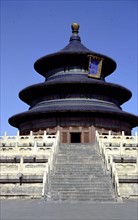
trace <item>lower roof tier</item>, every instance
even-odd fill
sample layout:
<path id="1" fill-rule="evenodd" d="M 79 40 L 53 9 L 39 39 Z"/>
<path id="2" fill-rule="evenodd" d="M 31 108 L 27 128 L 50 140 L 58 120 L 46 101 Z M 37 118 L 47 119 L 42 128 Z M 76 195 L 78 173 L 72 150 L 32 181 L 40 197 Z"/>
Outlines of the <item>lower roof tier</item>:
<path id="1" fill-rule="evenodd" d="M 46 82 L 37 84 L 27 87 L 20 92 L 19 95 L 20 99 L 25 102 L 30 106 L 35 104 L 40 101 L 45 100 L 57 99 L 61 97 L 62 98 L 66 98 L 70 95 L 69 94 L 73 97 L 78 97 L 99 98 L 104 99 L 104 97 L 110 97 L 110 100 L 116 100 L 114 101 L 120 105 L 121 105 L 130 99 L 132 95 L 130 91 L 122 86 L 116 84 L 105 82 L 106 81 L 97 80 L 90 78 L 85 74 L 65 74 L 64 76 L 60 77 L 52 78 Z"/>
<path id="2" fill-rule="evenodd" d="M 70 99 L 66 100 L 58 100 L 52 101 L 42 102 L 35 106 L 31 109 L 25 112 L 13 116 L 8 120 L 11 125 L 20 129 L 21 128 L 21 124 L 27 122 L 31 121 L 35 119 L 44 119 L 52 117 L 55 118 L 61 117 L 65 114 L 68 119 L 68 121 L 66 121 L 67 125 L 70 120 L 73 114 L 80 115 L 80 118 L 85 116 L 93 119 L 96 117 L 102 117 L 105 119 L 107 118 L 120 120 L 129 123 L 131 128 L 138 126 L 138 117 L 132 114 L 123 111 L 118 107 L 115 104 L 97 100 L 77 99 Z"/>

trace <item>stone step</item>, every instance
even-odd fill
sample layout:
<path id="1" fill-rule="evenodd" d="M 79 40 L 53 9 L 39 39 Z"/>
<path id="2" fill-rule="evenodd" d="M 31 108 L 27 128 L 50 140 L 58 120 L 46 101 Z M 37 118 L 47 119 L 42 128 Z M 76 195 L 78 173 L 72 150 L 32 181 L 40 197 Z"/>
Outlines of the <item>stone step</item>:
<path id="1" fill-rule="evenodd" d="M 101 173 L 105 173 L 105 172 L 104 168 L 101 168 L 101 169 L 94 167 L 96 168 L 88 167 L 76 167 L 78 168 L 67 166 L 69 167 L 63 167 L 65 166 L 61 167 L 63 166 L 57 166 L 59 167 L 55 167 L 53 170 L 53 172 L 58 172 L 59 170 L 59 172 L 63 171 L 65 175 L 65 173 L 66 171 L 68 175 L 69 172 L 77 172 L 75 173 L 79 172 L 77 173 L 81 172 L 80 173 L 85 171 L 86 173 L 86 175 L 91 172 L 95 173 L 95 174 L 99 172 Z"/>
<path id="2" fill-rule="evenodd" d="M 77 151 L 79 152 L 69 151 L 70 152 L 66 151 L 64 152 L 60 152 L 59 151 L 58 156 L 64 156 L 62 157 L 67 156 L 71 156 L 69 157 L 74 156 L 75 157 L 79 156 L 82 157 L 80 156 L 93 157 L 91 156 L 95 157 L 93 156 L 101 157 L 101 155 L 95 152 L 90 152 L 92 151 L 86 152 L 87 151 L 83 152 L 81 152 Z"/>
<path id="3" fill-rule="evenodd" d="M 75 154 L 77 155 L 71 154 L 67 154 L 69 155 L 58 155 L 56 159 L 58 160 L 59 159 L 65 159 L 63 160 L 70 159 L 76 159 L 74 160 L 79 159 L 92 160 L 96 160 L 96 159 L 100 160 L 104 159 L 99 155 L 92 155 L 91 156 L 89 155 L 84 154 L 82 155 Z"/>
<path id="4" fill-rule="evenodd" d="M 93 148 L 66 148 L 62 149 L 58 149 L 58 153 L 61 152 L 61 153 L 70 152 L 76 152 L 81 153 L 86 152 L 90 152 L 94 153 L 99 154 L 100 150 L 99 152 L 99 149 Z"/>
<path id="5" fill-rule="evenodd" d="M 80 149 L 74 149 L 76 150 L 72 149 L 63 149 L 65 150 L 60 150 L 59 149 L 58 154 L 64 155 L 63 154 L 65 155 L 66 154 L 72 153 L 70 154 L 76 154 L 74 155 L 79 154 L 81 155 L 82 153 L 82 155 L 85 154 L 89 155 L 89 153 L 92 155 L 99 155 L 99 151 L 94 149 L 82 149 L 84 150 Z"/>
<path id="6" fill-rule="evenodd" d="M 72 175 L 70 174 L 77 175 L 85 175 L 83 176 L 92 175 L 96 175 L 98 176 L 99 174 L 104 175 L 107 173 L 102 169 L 104 168 L 98 169 L 99 168 L 80 167 L 76 168 L 72 167 L 64 167 L 60 166 L 56 168 L 54 168 L 56 169 L 52 171 L 56 174 L 54 175 L 58 175 L 63 173 L 63 175 Z"/>
<path id="7" fill-rule="evenodd" d="M 85 167 L 89 167 L 94 168 L 95 167 L 99 168 L 103 167 L 102 162 L 98 161 L 97 162 L 93 162 L 93 161 L 85 163 L 79 162 L 77 163 L 76 161 L 72 162 L 72 160 L 70 163 L 65 161 L 64 164 L 62 161 L 62 163 L 57 161 L 55 164 L 56 167 L 61 166 L 62 166 L 66 167 L 64 166 L 69 167 L 69 166 L 72 167 L 70 166 L 74 167 L 72 166 L 77 167 L 82 167 L 80 166 Z"/>
<path id="8" fill-rule="evenodd" d="M 89 152 L 85 151 L 81 152 L 77 151 L 64 151 L 66 152 L 61 151 L 61 153 L 59 150 L 58 155 L 59 156 L 72 156 L 76 157 L 77 156 L 83 156 L 90 157 L 94 156 L 92 157 L 96 156 L 101 157 L 101 156 L 98 152 L 88 151 Z"/>
<path id="9" fill-rule="evenodd" d="M 83 164 L 85 163 L 79 163 L 81 162 L 76 163 L 70 162 L 71 163 L 67 162 L 69 163 L 65 162 L 60 162 L 56 163 L 58 162 L 55 163 L 55 167 L 62 167 L 60 166 L 64 167 L 68 167 L 72 168 L 75 167 L 73 168 L 77 167 L 76 168 L 80 167 L 81 169 L 81 167 L 88 168 L 94 168 L 101 169 L 103 167 L 102 163 L 101 163 L 97 161 L 96 163 L 92 163 L 92 162 L 87 163 Z"/>
<path id="10" fill-rule="evenodd" d="M 68 175 L 65 171 L 65 173 L 61 172 L 59 172 L 52 174 L 51 177 L 53 181 L 57 180 L 55 179 L 63 181 L 67 180 L 72 181 L 82 181 L 87 180 L 95 182 L 103 182 L 111 180 L 110 176 L 107 175 L 106 177 L 103 173 L 99 173 L 101 172 L 94 174 L 96 173 L 87 173 L 87 176 L 86 173 L 81 172 L 81 173 L 76 172 L 68 173 Z"/>
<path id="11" fill-rule="evenodd" d="M 107 195 L 107 193 L 112 194 L 112 190 L 107 188 L 104 188 L 104 190 L 96 189 L 92 189 L 86 188 L 88 189 L 82 188 L 73 188 L 69 189 L 68 187 L 68 189 L 60 188 L 54 189 L 56 188 L 51 188 L 51 192 L 59 193 L 63 194 L 63 193 L 67 194 L 66 193 L 74 194 L 72 193 L 77 194 L 81 193 L 90 194 L 88 193 L 94 194 L 98 194 L 96 195 L 100 194 L 105 195 L 103 194 Z"/>
<path id="12" fill-rule="evenodd" d="M 99 152 L 93 150 L 89 151 L 91 150 L 87 151 L 83 150 L 84 151 L 80 150 L 82 151 L 77 150 L 79 151 L 73 151 L 70 150 L 66 151 L 58 151 L 58 155 L 65 156 L 69 156 L 67 155 L 72 156 L 84 156 L 82 155 L 87 156 L 101 156 L 99 153 Z"/>
<path id="13" fill-rule="evenodd" d="M 84 185 L 86 183 L 90 183 L 88 182 L 95 184 L 100 184 L 100 183 L 105 184 L 111 180 L 107 179 L 102 179 L 102 176 L 98 176 L 100 177 L 95 177 L 81 178 L 82 177 L 78 178 L 64 178 L 56 177 L 58 178 L 54 177 L 51 177 L 51 180 L 55 182 L 56 184 L 56 182 L 59 183 L 59 182 L 62 183 L 68 182 L 73 183 L 77 183 L 75 184 L 80 183 L 81 185 L 84 181 Z M 98 179 L 100 178 L 101 180 Z M 104 180 L 104 183 L 103 182 Z"/>
<path id="14" fill-rule="evenodd" d="M 77 149 L 79 150 L 67 149 L 69 150 L 59 150 L 58 152 L 59 156 L 61 153 L 61 155 L 65 155 L 69 154 L 74 155 L 75 154 L 76 155 L 80 154 L 78 155 L 83 155 L 83 154 L 87 155 L 91 154 L 89 155 L 99 155 L 100 156 L 99 152 L 98 151 L 93 149 L 91 150 L 81 150 Z"/>
<path id="15" fill-rule="evenodd" d="M 51 175 L 52 180 L 57 180 L 55 179 L 59 180 L 57 179 L 62 180 L 69 180 L 69 181 L 73 180 L 84 181 L 85 179 L 88 180 L 88 179 L 94 182 L 95 181 L 99 182 L 100 181 L 101 183 L 100 179 L 102 179 L 102 182 L 110 179 L 110 176 L 104 176 L 103 174 L 101 175 L 90 175 L 92 174 L 87 175 L 79 174 L 81 175 L 72 174 L 66 175 L 68 174 L 62 175 L 64 174 L 56 175 L 55 176 L 55 172 L 53 175 Z"/>
<path id="16" fill-rule="evenodd" d="M 71 193 L 73 194 L 63 194 L 51 195 L 51 197 L 56 198 L 56 197 L 62 199 L 62 200 L 65 199 L 74 199 L 72 198 L 77 199 L 82 198 L 88 200 L 88 198 L 91 199 L 99 199 L 103 200 L 108 198 L 109 199 L 114 199 L 113 195 L 109 194 L 110 195 L 98 194 L 91 194 L 93 193 L 89 194 L 77 194 Z"/>
<path id="17" fill-rule="evenodd" d="M 103 172 L 98 171 L 100 172 L 85 171 L 85 170 L 83 171 L 67 171 L 69 172 L 65 171 L 66 172 L 62 171 L 55 171 L 55 173 L 50 175 L 53 175 L 51 176 L 55 175 L 57 177 L 62 177 L 62 175 L 65 179 L 67 175 L 71 176 L 72 174 L 72 178 L 76 179 L 78 179 L 73 176 L 79 177 L 78 178 L 79 180 L 84 178 L 82 176 L 83 174 L 85 178 L 92 178 L 90 179 L 97 178 L 102 178 L 103 176 Z"/>
<path id="18" fill-rule="evenodd" d="M 76 198 L 72 197 L 68 196 L 69 197 L 65 196 L 65 197 L 63 196 L 61 197 L 55 197 L 50 199 L 53 201 L 70 201 L 74 202 L 72 201 L 77 202 L 79 201 L 84 202 L 88 201 L 91 202 L 114 202 L 115 200 L 114 198 L 106 197 L 107 198 L 103 197 L 105 198 L 99 197 L 93 197 L 95 198 L 89 197 L 90 198 L 86 197 L 74 197 Z"/>
<path id="19" fill-rule="evenodd" d="M 87 146 L 83 146 L 79 147 L 81 146 L 73 147 L 72 146 L 64 147 L 60 146 L 58 150 L 58 152 L 61 151 L 66 151 L 64 150 L 69 151 L 93 151 L 98 152 L 99 150 L 100 149 L 92 146 L 89 146 L 85 147 Z"/>
<path id="20" fill-rule="evenodd" d="M 63 181 L 59 182 L 61 181 L 57 181 L 53 183 L 51 183 L 51 187 L 52 186 L 60 188 L 61 186 L 61 188 L 65 187 L 66 189 L 67 187 L 71 188 L 69 187 L 73 188 L 77 187 L 78 188 L 102 188 L 100 189 L 107 188 L 112 188 L 112 185 L 110 183 L 106 182 L 107 183 L 103 185 L 102 182 L 96 183 L 95 181 L 95 183 L 88 181 L 82 182 L 84 181 L 80 182 L 79 181 L 75 182 L 76 181 L 68 182 L 70 181 L 61 182 Z"/>
<path id="21" fill-rule="evenodd" d="M 78 182 L 82 183 L 83 181 L 85 182 L 87 181 L 92 182 L 96 184 L 98 181 L 99 183 L 102 182 L 104 184 L 103 182 L 107 182 L 110 181 L 110 178 L 105 179 L 102 175 L 96 175 L 98 176 L 94 175 L 96 176 L 93 175 L 91 178 L 91 175 L 88 176 L 84 178 L 81 178 L 81 176 L 77 178 L 78 177 L 66 178 L 62 178 L 60 174 L 59 176 L 55 176 L 53 178 L 53 176 L 51 177 L 52 181 L 57 181 L 66 182 L 64 181 L 68 182 L 66 181 L 75 182 L 76 180 L 76 184 Z"/>
<path id="22" fill-rule="evenodd" d="M 95 156 L 95 158 L 91 158 L 79 157 L 69 157 L 71 158 L 67 157 L 63 158 L 65 157 L 60 158 L 62 157 L 58 158 L 57 158 L 56 162 L 58 163 L 62 163 L 60 162 L 65 163 L 70 163 L 74 162 L 75 159 L 75 163 L 89 163 L 93 164 L 101 162 L 101 159 L 100 158 L 96 158 Z"/>
<path id="23" fill-rule="evenodd" d="M 56 173 L 58 172 L 62 172 L 63 171 L 65 175 L 65 171 L 68 175 L 70 172 L 70 174 L 74 172 L 77 174 L 78 171 L 78 173 L 85 172 L 86 174 L 86 175 L 91 173 L 91 172 L 96 174 L 97 173 L 103 173 L 104 174 L 105 173 L 103 168 L 99 169 L 100 168 L 95 168 L 87 167 L 89 168 L 85 167 L 76 167 L 78 168 L 72 167 L 64 167 L 60 166 L 56 168 L 52 171 Z"/>
<path id="24" fill-rule="evenodd" d="M 54 173 L 56 175 L 62 174 L 63 172 L 63 175 L 81 175 L 88 176 L 92 175 L 97 176 L 95 175 L 99 176 L 100 173 L 102 177 L 105 173 L 103 171 L 96 169 L 98 170 L 94 169 L 88 169 L 84 168 L 80 169 L 73 169 L 73 168 L 71 169 L 59 168 L 55 170 Z"/>
<path id="25" fill-rule="evenodd" d="M 76 158 L 81 159 L 79 158 L 86 159 L 97 159 L 95 158 L 99 159 L 101 159 L 103 158 L 99 155 L 91 155 L 91 156 L 88 154 L 84 154 L 81 155 L 79 154 L 80 155 L 76 154 L 77 155 L 71 154 L 65 155 L 61 154 L 63 155 L 59 154 L 57 157 L 58 160 L 60 158 L 61 159 L 65 158 L 70 159 L 74 159 L 74 158 L 78 159 Z"/>
<path id="26" fill-rule="evenodd" d="M 90 189 L 88 188 L 87 190 L 83 190 L 83 188 L 72 188 L 68 190 L 69 189 L 60 188 L 56 188 L 52 187 L 51 190 L 51 192 L 57 192 L 63 194 L 61 193 L 74 194 L 88 194 L 88 196 L 90 192 L 91 194 L 95 194 L 99 195 L 97 194 L 107 195 L 112 194 L 112 190 L 107 188 L 103 188 L 103 190 L 97 189 Z"/>
<path id="27" fill-rule="evenodd" d="M 85 187 L 86 185 L 86 187 L 90 186 L 92 187 L 96 187 L 96 184 L 98 188 L 99 184 L 101 187 L 109 186 L 108 187 L 112 185 L 108 182 L 110 181 L 106 181 L 104 184 L 101 180 L 101 182 L 96 181 L 94 182 L 95 181 L 85 180 L 80 181 L 72 180 L 73 181 L 68 180 L 62 181 L 63 180 L 59 181 L 57 180 L 52 183 L 50 184 L 53 185 L 60 185 L 64 186 L 62 185 L 66 186 L 68 185 L 76 187 L 77 186 L 81 186 Z"/>
<path id="28" fill-rule="evenodd" d="M 75 146 L 70 146 L 62 147 L 64 146 L 59 146 L 58 151 L 70 150 L 74 151 L 73 150 L 75 151 L 80 150 L 80 151 L 89 150 L 99 151 L 99 147 L 89 146 L 79 146 L 73 147 Z"/>
<path id="29" fill-rule="evenodd" d="M 56 195 L 56 193 L 65 194 L 78 194 L 76 195 L 81 194 L 87 194 L 87 195 L 91 194 L 95 194 L 100 195 L 98 194 L 105 195 L 110 195 L 108 194 L 112 195 L 112 191 L 113 190 L 109 189 L 106 188 L 102 190 L 96 189 L 90 189 L 88 188 L 87 190 L 83 190 L 83 188 L 74 188 L 76 189 L 71 188 L 70 190 L 66 189 L 58 188 L 53 188 L 52 186 L 51 191 L 51 192 L 55 192 Z"/>
<path id="30" fill-rule="evenodd" d="M 56 165 L 54 169 L 54 170 L 58 169 L 69 170 L 75 169 L 74 170 L 76 169 L 77 170 L 89 169 L 90 170 L 103 170 L 101 171 L 105 170 L 103 166 L 101 165 L 103 164 L 95 164 L 95 167 L 94 164 L 84 164 L 86 165 L 80 164 L 69 164 L 59 163 L 57 164 Z"/>
<path id="31" fill-rule="evenodd" d="M 73 201 L 71 200 L 78 201 L 114 201 L 113 190 L 110 176 L 106 172 L 103 161 L 103 157 L 99 153 L 99 149 L 95 145 L 77 144 L 63 144 L 60 145 L 54 168 L 51 174 L 50 185 L 48 194 L 51 195 L 51 200 L 66 200 Z"/>
<path id="32" fill-rule="evenodd" d="M 66 172 L 68 171 L 63 172 L 65 171 L 55 171 L 55 173 L 53 173 L 57 176 L 65 175 L 69 174 L 67 175 L 72 175 L 81 176 L 83 174 L 85 176 L 92 176 L 91 179 L 95 177 L 97 177 L 102 178 L 103 176 L 103 172 L 98 171 L 100 172 L 96 172 L 92 171 L 94 172 L 90 171 L 89 173 L 88 169 L 86 172 L 86 170 L 80 171 L 72 171 L 74 170 L 70 171 Z"/>
<path id="33" fill-rule="evenodd" d="M 96 148 L 97 146 L 96 145 L 88 144 L 84 143 L 86 144 L 76 143 L 72 144 L 74 143 L 70 144 L 61 144 L 60 143 L 59 148 L 71 148 L 69 147 L 76 148 Z"/>
<path id="34" fill-rule="evenodd" d="M 58 190 L 54 190 L 52 187 L 51 194 L 60 194 L 65 195 L 63 194 L 67 195 L 66 194 L 70 195 L 68 194 L 73 195 L 78 195 L 82 194 L 87 195 L 98 195 L 96 196 L 100 195 L 104 196 L 102 195 L 107 195 L 108 192 L 108 195 L 112 195 L 112 191 L 110 190 L 105 189 L 103 192 L 103 190 L 99 190 L 95 189 L 95 190 L 88 189 L 82 190 L 84 189 L 70 189 L 68 190 L 60 189 L 60 193 L 58 188 Z"/>
<path id="35" fill-rule="evenodd" d="M 52 189 L 50 194 L 54 196 L 55 195 L 71 195 L 75 197 L 75 196 L 79 196 L 82 195 L 87 197 L 91 196 L 89 197 L 96 196 L 108 196 L 113 197 L 113 194 L 111 190 L 100 191 L 96 190 L 92 190 L 88 189 L 90 190 L 85 190 L 85 191 L 81 189 L 82 190 L 78 189 L 80 190 L 73 189 L 75 190 L 70 190 L 68 191 L 63 189 L 62 191 L 62 188 L 59 192 L 59 190 L 54 190 Z"/>
<path id="36" fill-rule="evenodd" d="M 56 185 L 54 184 L 59 185 L 57 184 L 64 185 L 69 185 L 76 186 L 80 185 L 85 186 L 87 187 L 88 185 L 91 186 L 98 185 L 96 186 L 101 185 L 106 186 L 104 185 L 110 186 L 111 184 L 110 185 L 109 180 L 104 183 L 101 181 L 97 182 L 99 181 L 89 180 L 78 180 L 74 179 L 70 180 L 67 179 L 67 180 L 62 181 L 62 179 L 54 179 L 52 178 L 53 183 L 50 184 L 52 185 Z"/>
<path id="37" fill-rule="evenodd" d="M 78 177 L 80 178 L 73 178 L 75 177 L 70 178 L 66 178 L 58 177 L 56 179 L 56 176 L 52 177 L 54 176 L 51 177 L 52 181 L 65 181 L 63 182 L 68 181 L 72 182 L 76 181 L 76 184 L 78 182 L 82 183 L 84 180 L 84 182 L 87 181 L 92 182 L 96 184 L 97 183 L 103 183 L 104 185 L 104 182 L 109 182 L 110 180 L 110 178 L 109 177 L 105 178 L 102 176 L 92 176 L 91 178 L 91 176 L 84 178 Z"/>
<path id="38" fill-rule="evenodd" d="M 115 201 L 114 198 L 109 198 L 111 197 L 107 198 L 109 197 L 105 198 L 101 198 L 101 197 L 96 198 L 98 197 L 94 198 L 89 197 L 91 198 L 86 197 L 88 198 L 84 197 L 79 197 L 75 198 L 69 197 L 54 197 L 56 198 L 51 198 L 51 201 L 65 201 L 80 202 L 78 201 L 83 202 L 87 202 L 85 201 L 90 202 L 114 202 Z"/>
<path id="39" fill-rule="evenodd" d="M 84 164 L 80 163 L 56 163 L 55 166 L 56 164 L 56 168 L 62 167 L 65 168 L 71 168 L 69 169 L 76 168 L 76 169 L 81 168 L 79 169 L 84 168 L 97 169 L 101 169 L 103 167 L 102 164 L 98 163 L 94 164 L 90 163 L 85 164 L 87 163 Z"/>
<path id="40" fill-rule="evenodd" d="M 99 195 L 59 195 L 55 196 L 57 195 L 52 195 L 51 198 L 51 200 L 60 200 L 64 201 L 62 200 L 73 201 L 113 201 L 116 199 L 111 195 L 103 195 L 105 196 Z"/>
<path id="41" fill-rule="evenodd" d="M 90 162 L 85 163 L 77 162 L 74 163 L 73 161 L 67 162 L 69 161 L 64 161 L 66 162 L 57 162 L 55 163 L 55 167 L 62 167 L 60 166 L 64 167 L 68 167 L 73 168 L 74 167 L 75 169 L 75 166 L 77 170 L 78 167 L 83 168 L 83 167 L 86 168 L 95 168 L 100 169 L 105 167 L 100 162 L 96 161 L 96 163 Z"/>
<path id="42" fill-rule="evenodd" d="M 66 167 L 70 166 L 81 167 L 79 166 L 86 167 L 92 167 L 90 168 L 96 167 L 100 167 L 98 168 L 104 167 L 101 161 L 94 161 L 96 162 L 92 161 L 88 161 L 84 163 L 81 162 L 83 161 L 65 161 L 59 162 L 61 161 L 56 161 L 55 164 L 55 166 L 60 166 L 58 165 L 66 166 Z"/>
<path id="43" fill-rule="evenodd" d="M 112 202 L 116 201 L 112 198 L 107 198 L 109 197 L 105 198 L 98 197 L 100 198 L 95 197 L 97 198 L 93 198 L 89 197 L 91 198 L 81 197 L 74 198 L 68 197 L 54 197 L 56 198 L 51 198 L 51 201 L 63 201 L 61 202 L 65 201 L 80 202 L 78 201 L 83 202 Z"/>
<path id="44" fill-rule="evenodd" d="M 51 185 L 51 189 L 58 191 L 58 190 L 63 191 L 75 191 L 80 190 L 96 192 L 98 191 L 99 192 L 104 192 L 111 191 L 112 189 L 110 185 L 104 186 L 102 186 L 102 184 L 97 185 L 97 186 L 89 184 L 81 185 L 82 184 L 76 185 L 73 184 L 72 186 L 69 182 L 68 184 L 53 184 Z"/>
<path id="45" fill-rule="evenodd" d="M 53 185 L 59 185 L 57 184 L 61 185 L 65 185 L 64 186 L 68 185 L 76 187 L 74 186 L 83 186 L 83 187 L 87 186 L 85 187 L 89 186 L 94 187 L 95 185 L 104 187 L 104 186 L 108 186 L 109 187 L 110 185 L 111 184 L 106 181 L 104 184 L 101 180 L 101 182 L 88 180 L 80 180 L 82 181 L 76 180 L 63 180 L 65 181 L 59 180 L 53 180 L 53 179 L 51 180 L 55 182 L 50 184 Z"/>
<path id="46" fill-rule="evenodd" d="M 104 172 L 105 169 L 102 167 L 100 169 L 100 165 L 99 168 L 97 165 L 96 167 L 92 166 L 86 166 L 82 167 L 84 166 L 79 166 L 79 165 L 75 167 L 75 166 L 70 165 L 66 164 L 68 165 L 64 164 L 58 164 L 57 167 L 56 167 L 52 170 L 56 171 L 60 170 L 61 171 L 79 171 L 77 172 L 82 171 L 96 171 L 96 172 L 100 171 Z"/>
<path id="47" fill-rule="evenodd" d="M 76 146 L 72 145 L 68 145 L 64 146 L 65 145 L 61 145 L 60 144 L 59 149 L 65 150 L 63 149 L 75 149 L 73 150 L 77 149 L 81 149 L 79 150 L 84 149 L 97 149 L 99 148 L 94 145 L 74 145 Z"/>
<path id="48" fill-rule="evenodd" d="M 78 166 L 88 166 L 88 165 L 92 167 L 95 166 L 97 166 L 99 164 L 101 167 L 102 163 L 99 159 L 99 161 L 97 160 L 81 160 L 83 159 L 77 160 L 77 158 L 74 162 L 74 160 L 60 160 L 56 161 L 55 165 L 56 164 L 69 165 L 71 165 L 69 166 L 73 165 L 77 166 L 78 163 Z"/>

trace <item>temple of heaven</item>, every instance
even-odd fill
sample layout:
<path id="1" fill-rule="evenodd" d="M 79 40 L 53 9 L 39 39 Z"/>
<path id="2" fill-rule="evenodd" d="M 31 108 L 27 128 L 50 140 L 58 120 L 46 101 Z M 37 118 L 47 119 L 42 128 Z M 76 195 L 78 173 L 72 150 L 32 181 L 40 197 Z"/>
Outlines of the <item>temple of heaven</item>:
<path id="1" fill-rule="evenodd" d="M 45 130 L 50 134 L 56 133 L 58 129 L 60 133 L 60 143 L 92 143 L 95 139 L 95 133 L 96 129 L 100 134 L 106 134 L 109 130 L 114 134 L 121 134 L 122 130 L 127 135 L 131 135 L 131 130 L 138 125 L 138 117 L 122 110 L 121 105 L 126 102 L 131 98 L 132 94 L 129 90 L 119 85 L 104 81 L 106 77 L 116 70 L 116 62 L 112 59 L 104 55 L 94 52 L 87 48 L 81 43 L 81 39 L 78 33 L 80 24 L 74 23 L 71 26 L 72 30 L 72 34 L 69 41 L 69 44 L 59 51 L 42 57 L 34 63 L 34 69 L 45 78 L 44 82 L 27 87 L 19 92 L 19 98 L 30 106 L 28 110 L 19 114 L 17 114 L 9 118 L 9 124 L 19 129 L 21 135 L 27 135 L 31 131 L 37 134 L 42 134 Z"/>

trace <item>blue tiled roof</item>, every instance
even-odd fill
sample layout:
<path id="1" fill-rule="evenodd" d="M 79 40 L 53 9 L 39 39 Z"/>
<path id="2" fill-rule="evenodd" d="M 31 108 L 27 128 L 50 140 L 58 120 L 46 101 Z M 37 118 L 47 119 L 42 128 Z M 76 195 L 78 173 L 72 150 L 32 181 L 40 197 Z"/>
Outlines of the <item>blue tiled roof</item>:
<path id="1" fill-rule="evenodd" d="M 106 56 L 95 52 L 89 49 L 82 44 L 79 35 L 73 33 L 71 37 L 68 45 L 67 45 L 61 50 L 55 53 L 44 56 L 37 60 L 34 65 L 35 70 L 39 73 L 45 77 L 47 76 L 47 72 L 52 69 L 58 68 L 63 66 L 80 66 L 85 68 L 86 69 L 88 65 L 89 60 L 88 55 L 96 55 L 96 56 L 104 58 L 103 65 L 103 67 L 102 67 L 104 75 L 106 76 L 112 73 L 116 68 L 116 62 L 112 59 Z"/>

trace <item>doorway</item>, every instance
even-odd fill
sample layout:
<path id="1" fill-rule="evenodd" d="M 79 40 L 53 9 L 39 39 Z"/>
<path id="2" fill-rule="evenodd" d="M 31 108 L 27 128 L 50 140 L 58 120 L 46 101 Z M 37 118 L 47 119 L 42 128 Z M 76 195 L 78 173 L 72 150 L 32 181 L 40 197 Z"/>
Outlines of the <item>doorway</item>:
<path id="1" fill-rule="evenodd" d="M 70 135 L 70 143 L 81 143 L 81 133 L 79 132 L 71 132 Z"/>

